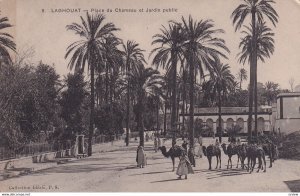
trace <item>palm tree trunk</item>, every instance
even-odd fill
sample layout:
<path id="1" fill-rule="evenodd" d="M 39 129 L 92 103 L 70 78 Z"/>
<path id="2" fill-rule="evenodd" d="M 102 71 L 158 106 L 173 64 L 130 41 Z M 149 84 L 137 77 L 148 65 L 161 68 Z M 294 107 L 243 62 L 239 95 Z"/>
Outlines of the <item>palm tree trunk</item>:
<path id="1" fill-rule="evenodd" d="M 257 47 L 257 36 L 255 18 L 255 13 L 253 10 L 252 14 L 253 32 L 253 73 L 254 77 L 253 75 L 254 94 L 254 104 L 255 124 L 255 135 L 257 136 L 257 102 Z"/>
<path id="2" fill-rule="evenodd" d="M 255 107 L 254 105 L 255 121 L 255 134 L 256 138 L 258 136 L 257 121 L 257 111 L 258 107 L 257 94 L 257 62 L 253 63 L 255 64 L 254 68 L 255 67 L 254 71 L 255 75 L 254 90 L 254 99 Z"/>
<path id="3" fill-rule="evenodd" d="M 177 72 L 177 62 L 176 58 L 174 54 L 174 53 L 173 49 L 171 53 L 172 63 L 173 72 L 172 77 L 172 103 L 171 120 L 171 129 L 173 133 L 172 141 L 172 145 L 173 147 L 176 141 L 176 123 L 175 125 L 176 119 L 176 96 L 177 90 L 176 86 L 177 86 L 176 80 Z"/>
<path id="4" fill-rule="evenodd" d="M 185 111 L 186 97 L 186 79 L 184 69 L 183 71 L 183 98 L 182 113 L 182 118 L 183 116 L 182 122 L 184 128 L 185 126 Z"/>
<path id="5" fill-rule="evenodd" d="M 179 122 L 179 110 L 180 106 L 179 108 L 180 98 L 180 94 L 178 91 L 177 101 L 176 105 L 177 104 L 176 110 L 177 108 L 176 115 L 176 122 Z M 178 129 L 180 130 L 179 127 Z M 179 126 L 180 128 L 180 125 Z"/>
<path id="6" fill-rule="evenodd" d="M 109 72 L 107 63 L 106 62 L 106 66 L 105 81 L 106 79 L 105 84 L 105 103 L 108 104 L 109 89 L 109 75 L 108 77 L 109 73 L 107 72 Z"/>
<path id="7" fill-rule="evenodd" d="M 218 124 L 219 128 L 219 134 L 218 132 L 219 136 L 219 141 L 221 144 L 222 140 L 222 126 L 221 121 L 222 123 L 221 118 L 222 118 L 221 115 L 221 110 L 222 102 L 221 95 L 221 91 L 218 91 L 218 99 L 219 97 L 218 104 L 218 108 L 219 122 L 219 126 Z"/>
<path id="8" fill-rule="evenodd" d="M 193 148 L 194 146 L 194 61 L 193 57 L 191 53 L 189 53 L 190 65 L 189 63 L 190 71 L 190 89 L 189 93 L 190 101 L 190 105 L 189 118 L 190 116 L 189 125 L 189 133 L 190 147 Z"/>
<path id="9" fill-rule="evenodd" d="M 249 95 L 249 107 L 248 124 L 248 128 L 249 138 L 251 141 L 252 137 L 252 119 L 253 103 L 254 85 L 255 80 L 254 75 L 254 53 L 255 41 L 253 38 L 252 43 L 252 48 L 250 60 L 250 78 Z M 252 11 L 252 26 L 253 36 L 254 38 L 256 34 L 255 23 L 255 13 L 256 12 Z"/>
<path id="10" fill-rule="evenodd" d="M 157 119 L 156 117 L 157 127 L 156 125 L 158 131 L 160 129 L 159 122 L 159 110 L 160 106 L 159 108 L 160 104 L 159 96 L 157 96 L 157 115 L 156 113 L 157 117 L 156 115 Z"/>
<path id="11" fill-rule="evenodd" d="M 90 106 L 90 123 L 89 127 L 88 144 L 88 156 L 91 156 L 92 154 L 92 139 L 94 128 L 94 104 L 95 100 L 94 93 L 94 63 L 92 59 L 90 63 L 91 81 L 91 89 Z"/>
<path id="12" fill-rule="evenodd" d="M 143 117 L 144 110 L 143 101 L 144 99 L 142 95 L 138 95 L 138 99 L 137 106 L 138 106 L 137 113 L 137 127 L 139 131 L 140 143 L 141 146 L 144 146 L 144 134 Z"/>
<path id="13" fill-rule="evenodd" d="M 129 134 L 130 118 L 130 83 L 128 80 L 127 93 L 127 97 L 126 118 L 126 146 L 130 145 L 129 144 L 130 137 Z M 126 64 L 127 70 L 127 74 L 129 74 L 130 70 L 130 66 L 128 62 L 128 59 Z"/>
<path id="14" fill-rule="evenodd" d="M 165 101 L 164 108 L 164 135 L 166 135 L 166 130 L 167 126 L 166 128 L 167 123 L 166 125 L 167 111 L 167 101 Z"/>
<path id="15" fill-rule="evenodd" d="M 113 89 L 114 89 L 113 86 L 114 86 L 112 76 L 113 78 L 113 70 L 110 71 L 110 77 L 111 75 L 109 83 L 109 89 L 110 93 L 109 91 L 110 97 L 110 104 L 114 103 L 113 102 L 113 94 L 114 96 Z"/>
<path id="16" fill-rule="evenodd" d="M 240 90 L 243 88 L 241 87 L 242 85 L 242 76 L 241 74 L 240 85 Z"/>

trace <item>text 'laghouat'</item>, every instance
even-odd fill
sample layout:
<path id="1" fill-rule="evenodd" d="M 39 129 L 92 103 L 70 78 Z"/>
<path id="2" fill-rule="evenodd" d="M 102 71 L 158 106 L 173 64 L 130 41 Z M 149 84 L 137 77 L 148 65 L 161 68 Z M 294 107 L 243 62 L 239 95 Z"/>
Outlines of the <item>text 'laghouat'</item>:
<path id="1" fill-rule="evenodd" d="M 42 12 L 59 13 L 74 13 L 87 12 L 106 13 L 149 13 L 167 13 L 178 12 L 178 9 L 176 8 L 104 8 L 93 8 L 89 9 L 75 8 L 51 8 L 48 12 L 46 9 L 42 9 Z"/>

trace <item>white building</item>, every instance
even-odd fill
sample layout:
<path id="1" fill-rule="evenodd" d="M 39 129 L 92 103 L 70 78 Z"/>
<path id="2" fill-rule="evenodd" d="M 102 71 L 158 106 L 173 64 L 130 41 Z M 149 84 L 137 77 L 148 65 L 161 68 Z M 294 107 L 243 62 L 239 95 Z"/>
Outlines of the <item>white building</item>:
<path id="1" fill-rule="evenodd" d="M 248 107 L 222 107 L 221 112 L 221 122 L 222 130 L 230 128 L 235 125 L 239 125 L 242 129 L 241 133 L 247 133 L 248 131 L 247 125 L 248 113 Z M 195 108 L 194 115 L 194 120 L 195 124 L 204 124 L 212 129 L 215 134 L 217 129 L 219 120 L 218 119 L 218 108 Z M 260 107 L 258 110 L 258 132 L 267 132 L 272 130 L 272 112 L 271 108 L 267 108 Z M 254 132 L 254 114 L 253 117 L 253 121 L 252 129 Z M 185 114 L 186 122 L 188 121 L 188 114 Z M 181 123 L 183 117 L 181 114 Z M 186 128 L 189 125 L 185 124 Z"/>
<path id="2" fill-rule="evenodd" d="M 274 126 L 274 130 L 278 132 L 286 133 L 287 134 L 295 131 L 299 131 L 300 129 L 300 92 L 295 92 L 291 93 L 282 93 L 277 96 L 276 110 L 276 114 L 275 118 L 276 118 Z"/>

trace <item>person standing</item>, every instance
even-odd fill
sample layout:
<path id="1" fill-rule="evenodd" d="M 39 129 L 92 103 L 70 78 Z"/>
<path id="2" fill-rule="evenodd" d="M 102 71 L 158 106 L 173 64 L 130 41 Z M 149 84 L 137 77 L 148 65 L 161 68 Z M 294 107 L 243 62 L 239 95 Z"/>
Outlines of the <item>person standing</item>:
<path id="1" fill-rule="evenodd" d="M 137 167 L 144 168 L 144 167 L 146 164 L 146 157 L 143 146 L 139 145 L 137 151 L 137 158 L 136 156 Z"/>
<path id="2" fill-rule="evenodd" d="M 187 157 L 185 152 L 183 150 L 182 153 L 180 156 L 180 160 L 179 164 L 177 168 L 176 175 L 180 176 L 177 178 L 180 179 L 181 179 L 181 176 L 184 175 L 185 175 L 185 179 L 187 179 L 187 175 L 190 174 L 194 174 L 194 172 L 192 168 L 191 164 L 188 159 L 188 157 Z"/>
<path id="3" fill-rule="evenodd" d="M 215 146 L 219 147 L 220 145 L 219 141 L 220 140 L 216 139 Z"/>
<path id="4" fill-rule="evenodd" d="M 157 152 L 158 146 L 158 142 L 156 137 L 155 136 L 154 143 L 154 148 L 155 152 Z"/>
<path id="5" fill-rule="evenodd" d="M 182 146 L 185 150 L 187 153 L 187 147 L 188 143 L 185 138 L 184 141 L 182 145 Z"/>
<path id="6" fill-rule="evenodd" d="M 160 137 L 157 137 L 158 141 L 158 148 L 162 147 L 161 146 L 161 141 Z"/>
<path id="7" fill-rule="evenodd" d="M 195 167 L 195 160 L 194 156 L 195 152 L 194 154 L 194 149 L 190 147 L 188 151 L 188 157 L 190 162 L 193 167 Z"/>
<path id="8" fill-rule="evenodd" d="M 199 147 L 198 153 L 197 154 L 199 158 L 202 158 L 202 146 L 203 142 L 202 144 L 203 140 L 202 142 L 202 136 L 200 135 L 198 139 Z"/>

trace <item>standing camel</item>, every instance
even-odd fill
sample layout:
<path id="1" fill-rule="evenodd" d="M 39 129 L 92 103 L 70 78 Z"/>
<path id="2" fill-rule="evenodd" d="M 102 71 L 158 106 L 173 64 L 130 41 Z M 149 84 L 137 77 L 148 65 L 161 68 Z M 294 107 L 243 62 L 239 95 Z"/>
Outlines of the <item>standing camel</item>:
<path id="1" fill-rule="evenodd" d="M 243 168 L 244 170 L 245 164 L 244 162 L 247 157 L 249 157 L 248 162 L 250 158 L 250 156 L 248 150 L 248 146 L 247 144 L 244 144 L 240 145 L 238 149 L 238 153 L 240 158 L 242 170 Z"/>
<path id="2" fill-rule="evenodd" d="M 221 152 L 220 148 L 214 145 L 210 145 L 207 147 L 204 146 L 202 147 L 204 155 L 208 157 L 207 158 L 209 163 L 209 170 L 211 170 L 211 161 L 213 156 L 216 156 L 217 162 L 216 168 L 215 169 L 219 168 L 218 167 L 219 161 L 220 163 L 219 169 L 220 167 L 221 169 Z"/>
<path id="3" fill-rule="evenodd" d="M 170 148 L 169 151 L 167 151 L 165 146 L 160 147 L 157 149 L 161 150 L 162 154 L 166 157 L 168 158 L 171 157 L 173 166 L 173 170 L 171 171 L 175 171 L 175 157 L 178 157 L 178 159 L 184 150 L 185 152 L 185 149 L 183 147 L 175 145 L 175 146 Z"/>
<path id="4" fill-rule="evenodd" d="M 274 143 L 270 142 L 268 143 L 262 144 L 262 147 L 266 155 L 269 155 L 270 161 L 269 169 L 270 168 L 271 168 L 273 164 L 273 163 L 277 157 L 278 156 L 277 147 Z"/>
<path id="5" fill-rule="evenodd" d="M 258 147 L 258 146 L 254 144 L 250 144 L 247 150 L 248 162 L 248 172 L 250 169 L 250 173 L 252 173 L 254 169 L 256 162 L 256 158 L 258 158 L 259 164 L 257 172 L 259 172 L 260 169 L 264 169 L 264 172 L 266 172 L 266 166 L 265 153 L 262 147 Z M 264 166 L 262 165 L 262 161 L 264 161 Z M 250 166 L 249 168 L 249 164 L 251 162 Z"/>
<path id="6" fill-rule="evenodd" d="M 240 146 L 232 144 L 229 144 L 226 149 L 226 145 L 224 142 L 221 146 L 224 152 L 228 157 L 228 159 L 227 170 L 229 167 L 229 162 L 230 164 L 230 168 L 232 168 L 232 162 L 231 158 L 233 155 L 237 155 L 238 157 L 237 165 L 236 168 L 238 168 L 238 164 L 240 159 L 239 150 L 239 148 Z"/>

